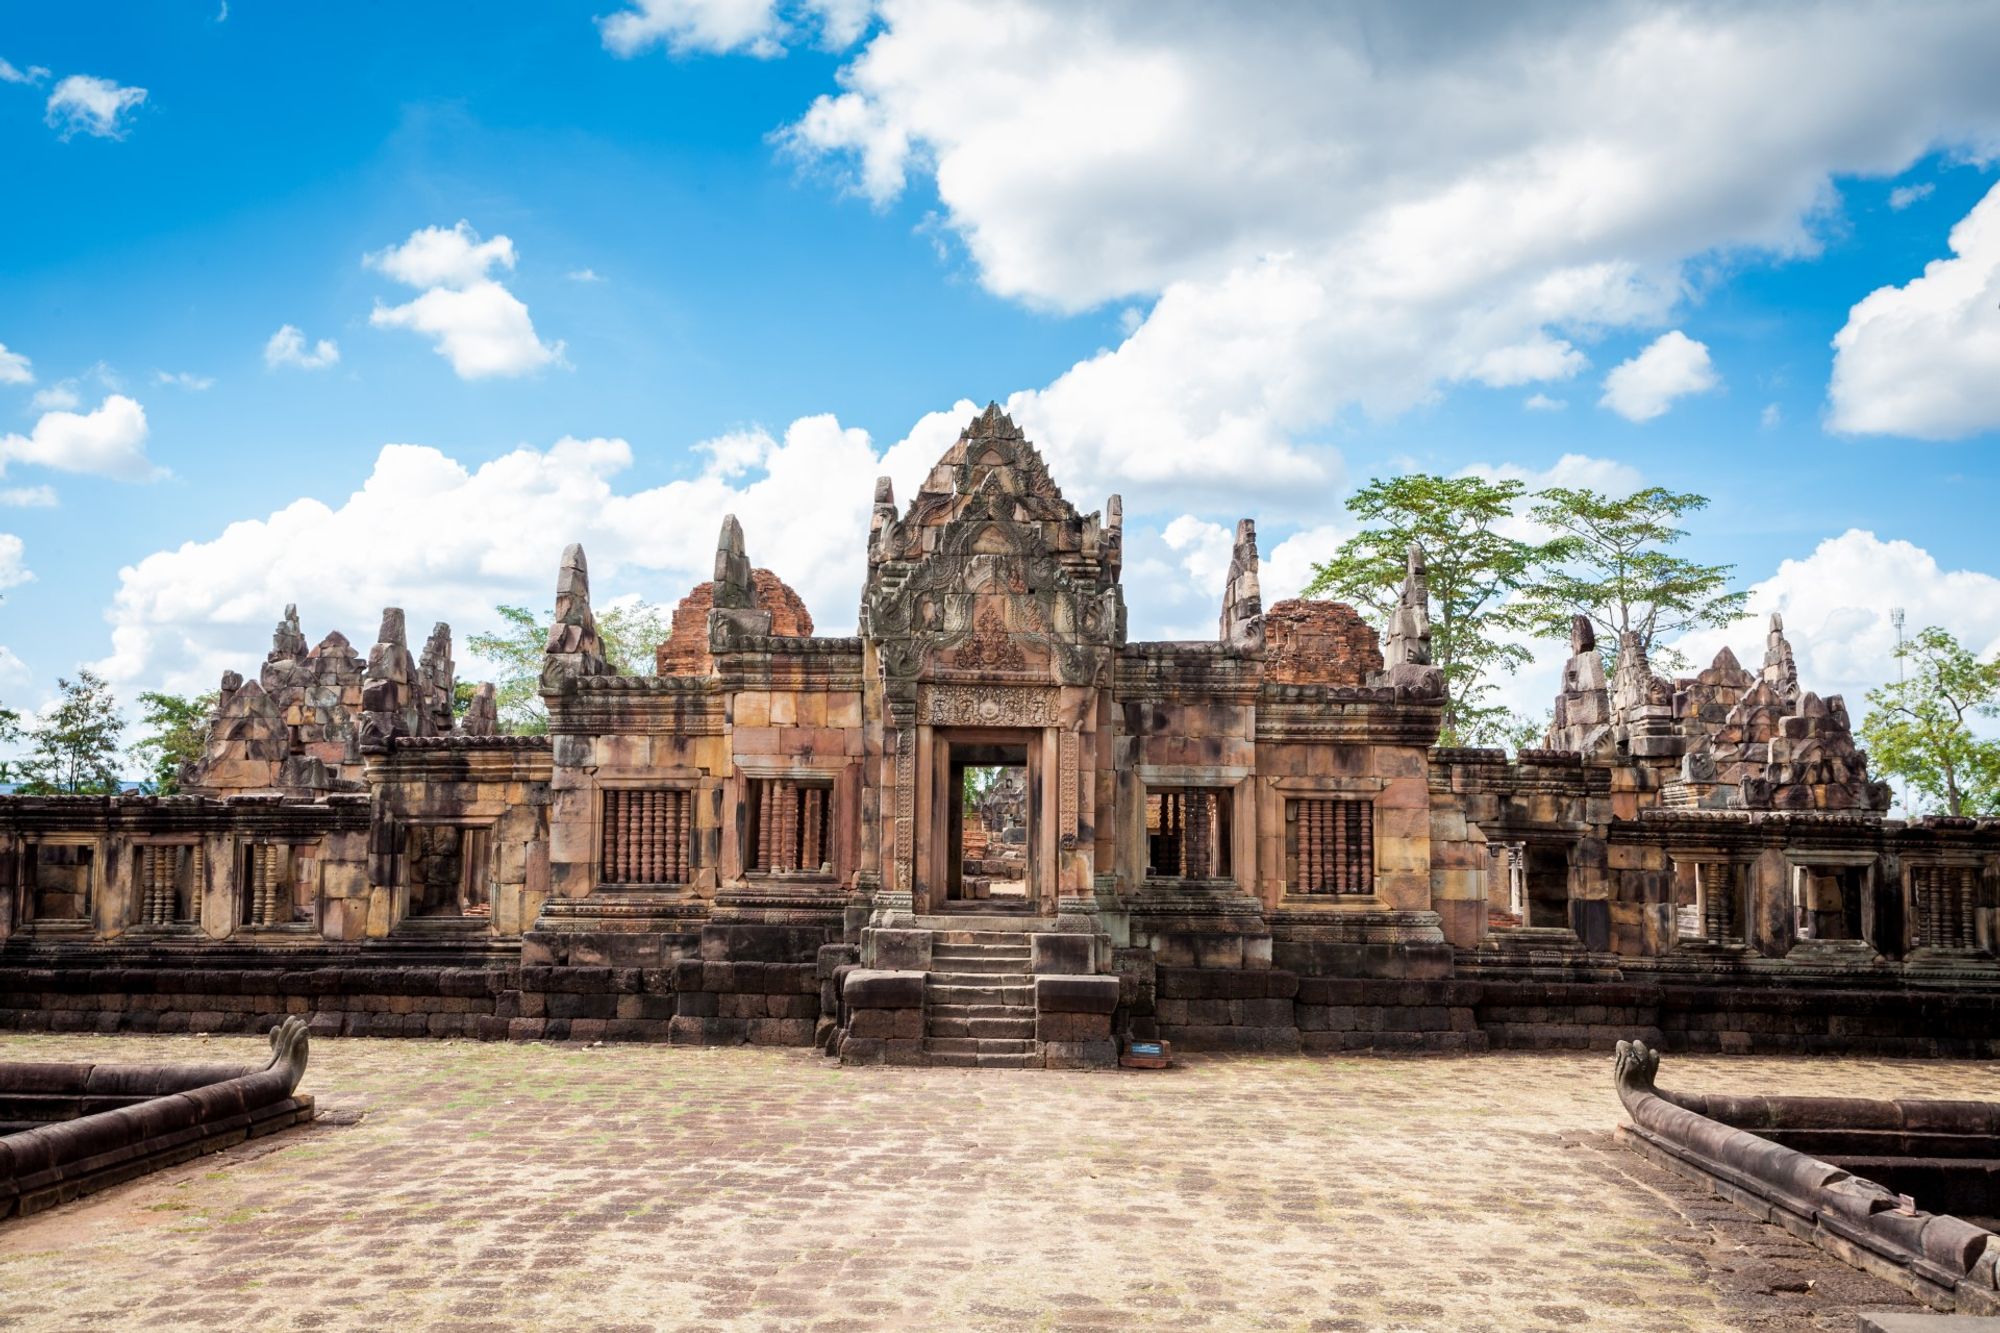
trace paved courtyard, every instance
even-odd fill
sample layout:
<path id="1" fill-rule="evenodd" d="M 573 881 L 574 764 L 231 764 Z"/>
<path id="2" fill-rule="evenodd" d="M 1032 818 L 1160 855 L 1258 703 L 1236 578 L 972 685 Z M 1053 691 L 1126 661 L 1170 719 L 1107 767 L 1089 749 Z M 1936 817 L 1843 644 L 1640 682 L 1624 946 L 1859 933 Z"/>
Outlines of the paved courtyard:
<path id="1" fill-rule="evenodd" d="M 0 1327 L 15 1328 L 975 1328 L 1440 1329 L 1593 1327 L 1646 1330 L 1851 1328 L 1855 1308 L 1908 1305 L 1903 1296 L 1755 1223 L 1611 1144 L 1619 1113 L 1606 1056 L 1498 1056 L 1456 1059 L 1207 1058 L 1158 1075 L 837 1068 L 804 1051 L 349 1041 L 317 1041 L 305 1083 L 329 1122 L 192 1163 L 27 1220 L 0 1224 Z M 1992 1095 L 1991 1064 L 1667 1058 L 1662 1084 L 1692 1088 L 1953 1096 Z M 254 1038 L 23 1037 L 0 1038 L 0 1059 L 259 1058 Z"/>

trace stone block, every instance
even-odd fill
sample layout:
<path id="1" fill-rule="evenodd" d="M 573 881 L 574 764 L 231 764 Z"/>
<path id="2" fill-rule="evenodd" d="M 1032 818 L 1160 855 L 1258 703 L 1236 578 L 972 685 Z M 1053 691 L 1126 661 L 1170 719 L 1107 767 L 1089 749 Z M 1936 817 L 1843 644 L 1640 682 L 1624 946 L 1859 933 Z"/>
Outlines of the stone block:
<path id="1" fill-rule="evenodd" d="M 923 972 L 905 971 L 891 971 L 857 968 L 846 974 L 843 992 L 843 1003 L 851 1009 L 921 1009 L 924 1001 L 925 976 Z M 1113 978 L 1103 978 L 1110 983 L 1115 998 L 1117 980 Z"/>
<path id="2" fill-rule="evenodd" d="M 894 1009 L 875 1009 L 863 1008 L 852 1010 L 848 1027 L 849 1035 L 866 1038 L 920 1040 L 924 1034 L 924 1018 L 922 1010 L 914 1008 Z"/>
<path id="3" fill-rule="evenodd" d="M 1031 934 L 1031 969 L 1035 974 L 1088 975 L 1095 971 L 1094 960 L 1095 937 L 1091 935 L 1053 932 Z"/>
<path id="4" fill-rule="evenodd" d="M 864 931 L 862 950 L 864 958 L 870 968 L 885 971 L 929 971 L 932 961 L 933 932 L 928 930 L 879 928 Z"/>
<path id="5" fill-rule="evenodd" d="M 750 1021 L 746 1033 L 749 1044 L 768 1046 L 807 1046 L 813 1044 L 815 1029 L 815 1018 L 772 1018 Z"/>
<path id="6" fill-rule="evenodd" d="M 1056 1012 L 1040 1014 L 1036 1021 L 1036 1039 L 1042 1042 L 1079 1042 L 1097 1040 L 1111 1040 L 1110 1014 Z"/>
<path id="7" fill-rule="evenodd" d="M 1056 1013 L 1079 1013 L 1110 1014 L 1116 1008 L 1119 990 L 1118 978 L 1109 976 L 1075 975 L 1038 975 L 1035 980 L 1037 1014 Z"/>
<path id="8" fill-rule="evenodd" d="M 1043 1046 L 1043 1060 L 1046 1068 L 1078 1070 L 1116 1067 L 1117 1043 L 1113 1040 L 1102 1040 L 1066 1041 L 1050 1042 Z"/>

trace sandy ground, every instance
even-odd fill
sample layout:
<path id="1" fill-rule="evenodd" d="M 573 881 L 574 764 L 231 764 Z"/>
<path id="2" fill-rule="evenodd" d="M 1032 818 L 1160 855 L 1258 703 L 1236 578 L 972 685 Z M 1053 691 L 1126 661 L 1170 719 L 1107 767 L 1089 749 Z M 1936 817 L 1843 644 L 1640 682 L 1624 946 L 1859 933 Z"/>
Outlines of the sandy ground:
<path id="1" fill-rule="evenodd" d="M 1856 1308 L 1909 1307 L 1908 1300 L 1619 1149 L 1608 1136 L 1620 1117 L 1606 1055 L 1411 1059 L 1210 1058 L 1160 1073 L 841 1069 L 806 1051 L 350 1041 L 316 1041 L 305 1083 L 328 1122 L 213 1156 L 0 1228 L 0 1328 L 642 1328 L 1851 1329 Z M 1669 1058 L 1660 1078 L 1670 1088 L 1987 1097 L 1995 1085 L 1993 1064 Z M 255 1038 L 0 1037 L 0 1059 L 262 1059 Z"/>

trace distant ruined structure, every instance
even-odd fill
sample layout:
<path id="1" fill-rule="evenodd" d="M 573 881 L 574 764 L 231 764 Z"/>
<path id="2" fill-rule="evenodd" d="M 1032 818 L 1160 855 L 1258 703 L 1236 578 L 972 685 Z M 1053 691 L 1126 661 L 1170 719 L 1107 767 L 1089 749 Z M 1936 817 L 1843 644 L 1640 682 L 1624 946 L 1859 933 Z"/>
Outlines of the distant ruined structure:
<path id="1" fill-rule="evenodd" d="M 743 528 L 723 517 L 712 578 L 680 601 L 652 677 L 621 676 L 604 657 L 581 545 L 562 552 L 541 684 L 549 735 L 501 735 L 490 684 L 455 718 L 451 631 L 440 623 L 412 656 L 401 609 L 389 609 L 365 658 L 336 632 L 311 648 L 288 606 L 257 679 L 224 676 L 208 749 L 178 798 L 0 798 L 0 1026 L 161 1031 L 259 1028 L 295 1012 L 316 1032 L 815 1044 L 847 1061 L 1103 1066 L 1134 1036 L 1208 1047 L 1448 1050 L 1644 1041 L 1671 1049 L 2000 1053 L 2000 821 L 1889 819 L 1840 699 L 1804 691 L 1778 618 L 1756 673 L 1725 651 L 1693 678 L 1658 676 L 1628 635 L 1609 674 L 1589 623 L 1579 618 L 1544 750 L 1439 748 L 1445 681 L 1432 661 L 1424 553 L 1415 547 L 1385 637 L 1340 603 L 1261 599 L 1255 525 L 1239 523 L 1213 641 L 1139 642 L 1126 637 L 1121 502 L 1079 513 L 1014 423 L 992 406 L 972 421 L 904 506 L 877 481 L 855 635 L 821 637 L 798 594 L 753 561 Z M 966 768 L 1006 769 L 1005 791 L 967 818 Z"/>

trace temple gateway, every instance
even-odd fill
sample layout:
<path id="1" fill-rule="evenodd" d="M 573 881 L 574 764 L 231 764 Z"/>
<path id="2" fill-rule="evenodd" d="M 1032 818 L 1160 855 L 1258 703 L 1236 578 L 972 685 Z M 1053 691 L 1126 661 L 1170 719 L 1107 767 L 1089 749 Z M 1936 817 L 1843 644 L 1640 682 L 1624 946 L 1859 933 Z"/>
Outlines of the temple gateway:
<path id="1" fill-rule="evenodd" d="M 548 736 L 500 735 L 489 685 L 456 717 L 450 628 L 440 623 L 413 657 L 401 610 L 389 609 L 365 657 L 337 632 L 311 647 L 289 607 L 256 679 L 225 675 L 208 748 L 179 797 L 0 798 L 0 1027 L 108 1031 L 260 1031 L 295 1013 L 316 1033 L 817 1045 L 846 1062 L 1077 1066 L 1113 1064 L 1124 1039 L 1164 1037 L 1193 1048 L 1446 1050 L 1604 1045 L 1629 1036 L 1666 1049 L 1999 1055 L 2000 969 L 1994 959 L 2000 820 L 1890 820 L 1841 700 L 1804 689 L 1777 617 L 1755 670 L 1725 651 L 1691 679 L 1656 675 L 1635 638 L 1617 645 L 1614 671 L 1580 619 L 1544 750 L 1440 748 L 1444 678 L 1431 662 L 1423 553 L 1415 550 L 1385 637 L 1339 602 L 1261 602 L 1254 524 L 1239 523 L 1212 641 L 1136 642 L 1126 637 L 1120 501 L 1080 514 L 1015 424 L 993 406 L 971 422 L 904 507 L 877 481 L 856 636 L 819 637 L 799 596 L 762 568 L 734 517 L 722 518 L 713 578 L 680 602 L 654 676 L 619 675 L 601 650 L 582 546 L 563 552 L 541 686 Z"/>

